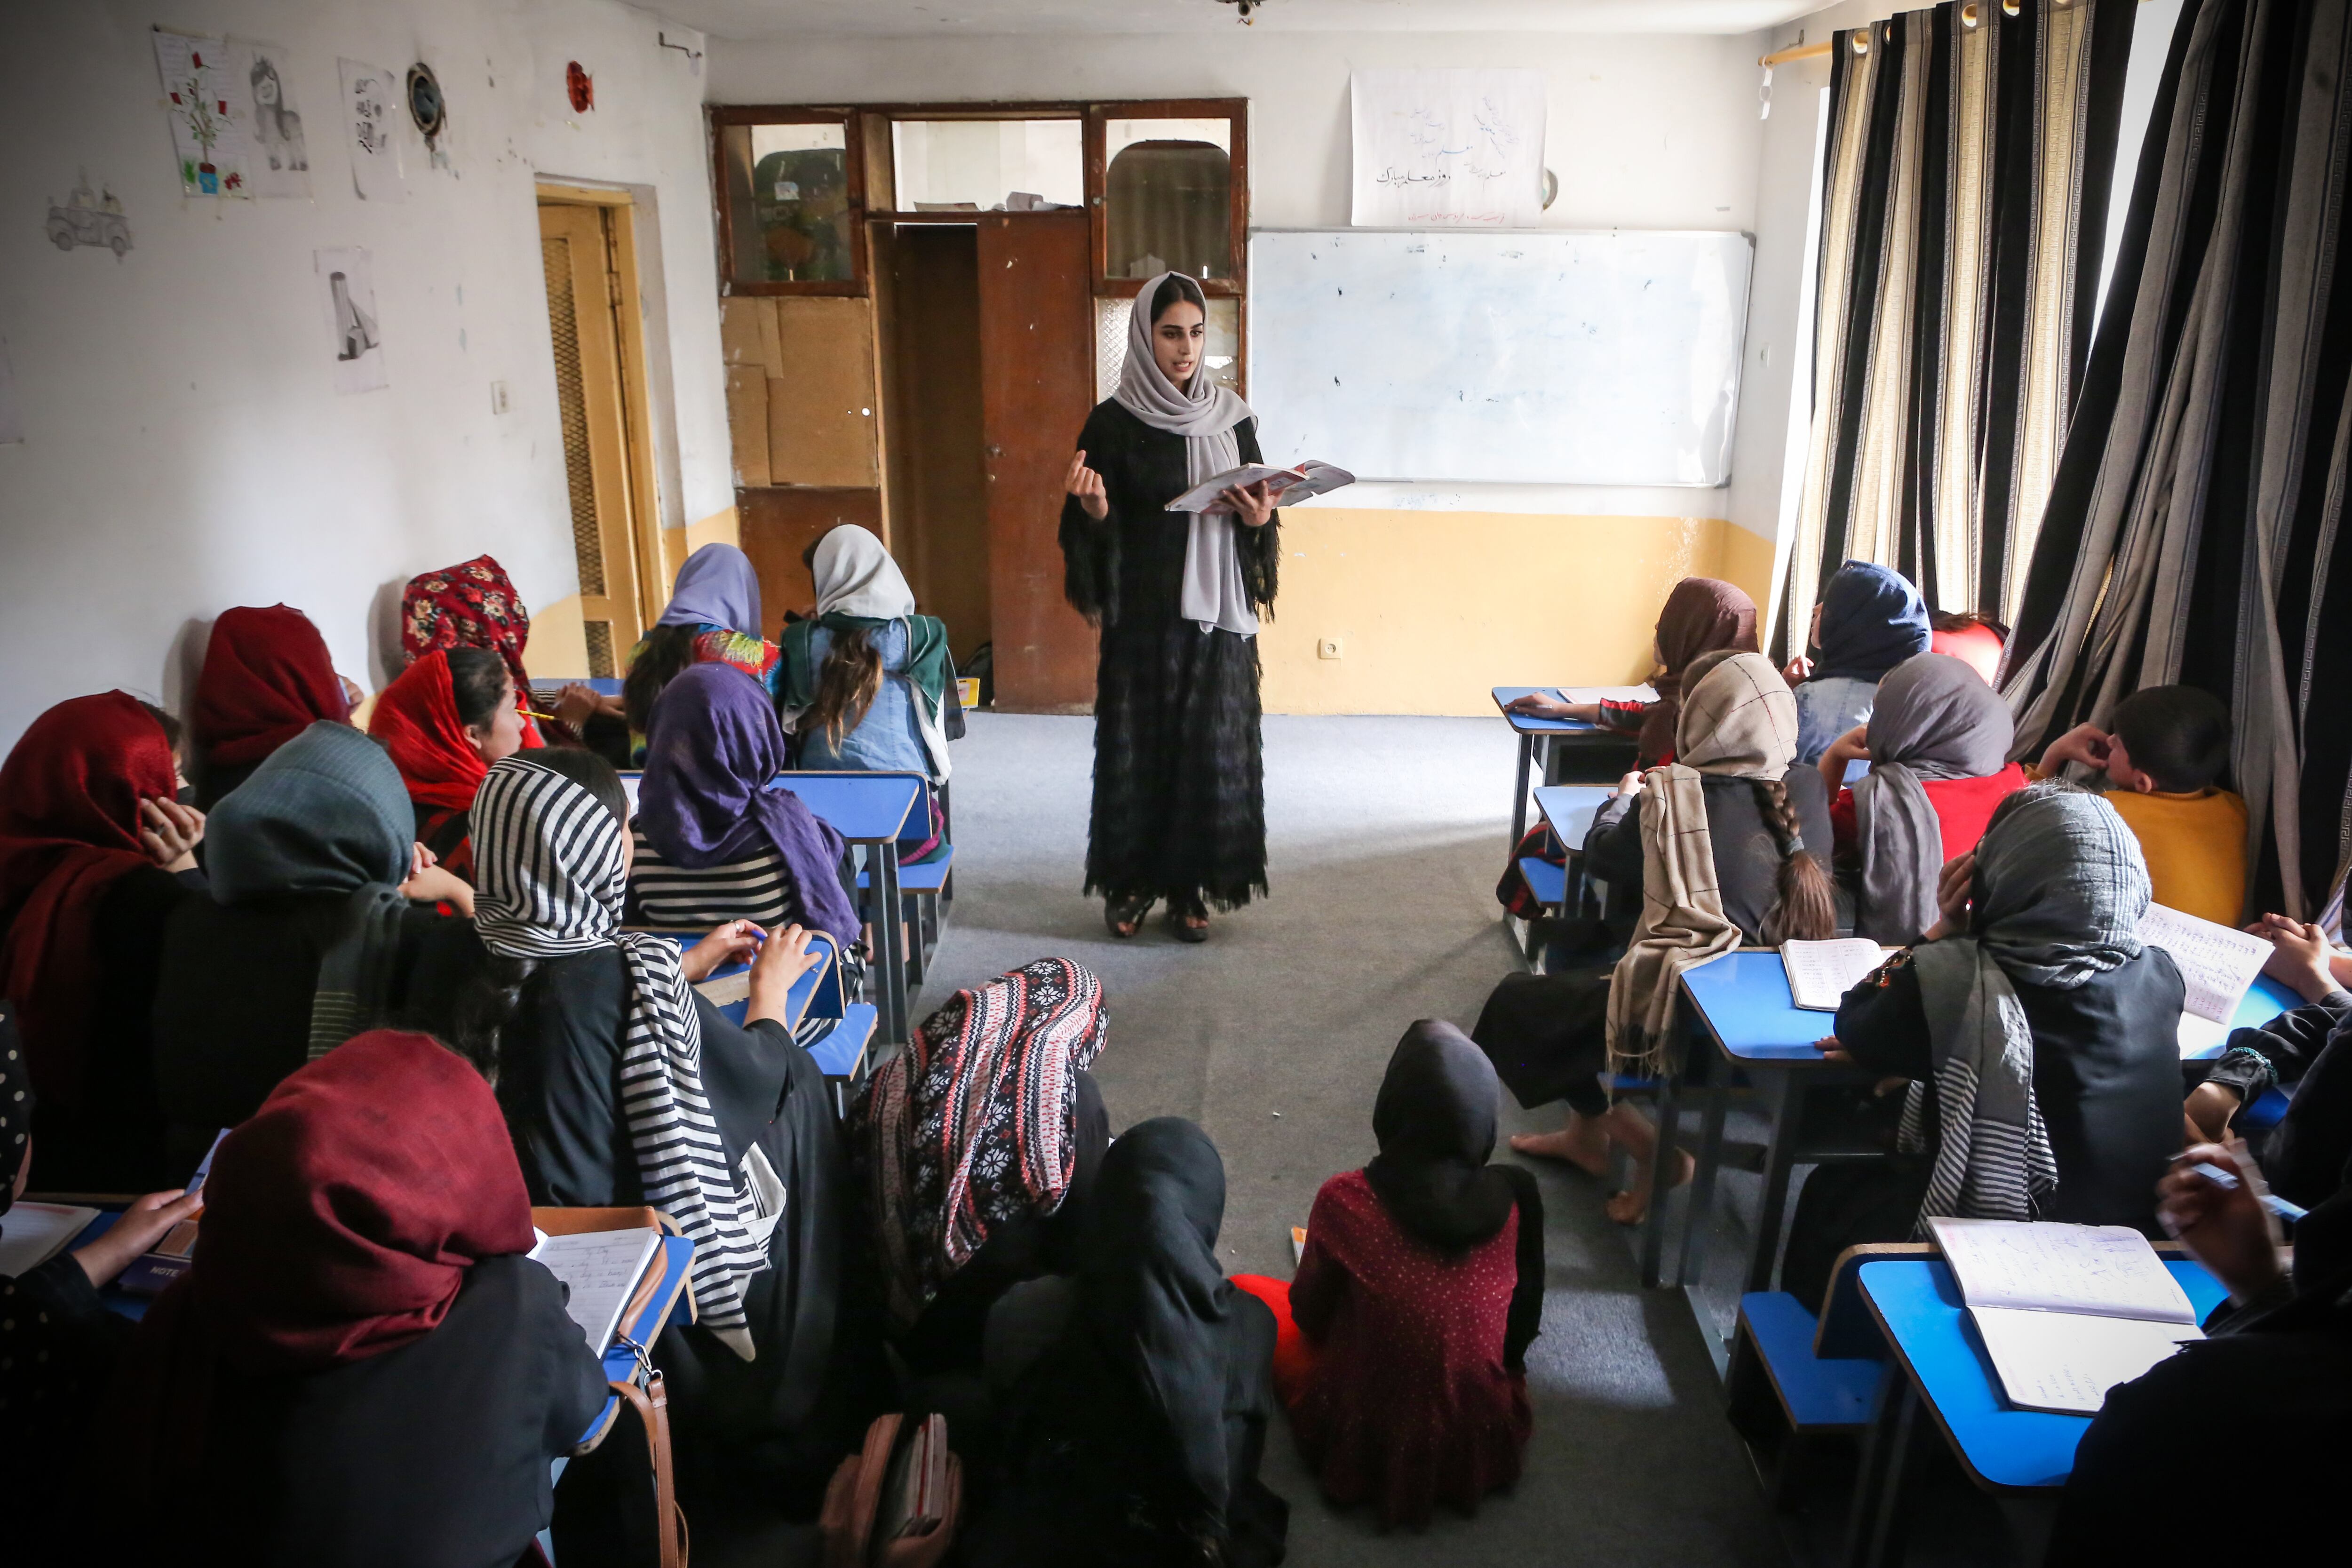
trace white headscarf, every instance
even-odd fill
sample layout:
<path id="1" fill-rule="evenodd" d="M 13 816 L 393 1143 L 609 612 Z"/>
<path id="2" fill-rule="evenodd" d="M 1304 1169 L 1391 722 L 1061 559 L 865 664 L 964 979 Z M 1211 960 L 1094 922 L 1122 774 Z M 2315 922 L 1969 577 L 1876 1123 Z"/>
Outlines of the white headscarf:
<path id="1" fill-rule="evenodd" d="M 879 538 L 861 526 L 843 523 L 823 536 L 811 561 L 819 615 L 839 614 L 876 620 L 899 619 L 915 614 L 916 601 L 902 574 Z"/>
<path id="2" fill-rule="evenodd" d="M 1186 299 L 1205 311 L 1205 300 L 1197 282 L 1183 274 L 1167 271 L 1143 283 L 1131 310 L 1127 351 L 1114 400 L 1151 427 L 1184 437 L 1187 455 L 1187 489 L 1240 464 L 1235 426 L 1255 416 L 1247 404 L 1230 389 L 1213 384 L 1203 367 L 1197 368 L 1187 388 L 1178 389 L 1159 367 L 1152 348 L 1152 302 L 1165 281 L 1175 279 Z M 1242 576 L 1234 532 L 1239 524 L 1231 513 L 1191 513 L 1179 613 L 1186 618 L 1248 637 L 1259 629 Z"/>

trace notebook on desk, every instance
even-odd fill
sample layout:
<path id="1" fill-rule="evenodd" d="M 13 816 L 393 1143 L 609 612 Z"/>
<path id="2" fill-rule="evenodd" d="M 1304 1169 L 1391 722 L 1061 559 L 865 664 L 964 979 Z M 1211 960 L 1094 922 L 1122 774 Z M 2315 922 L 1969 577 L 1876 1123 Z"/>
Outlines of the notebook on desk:
<path id="1" fill-rule="evenodd" d="M 2236 1011 L 2273 950 L 2266 939 L 2152 903 L 2139 923 L 2138 934 L 2144 942 L 2162 948 L 2171 956 L 2184 981 L 2184 1008 L 2179 1029 L 2179 1054 L 2185 1058 L 2214 1047 L 2230 1034 Z"/>
<path id="2" fill-rule="evenodd" d="M 638 1299 L 650 1291 L 660 1272 L 656 1265 L 663 1233 L 656 1229 L 627 1228 L 540 1236 L 529 1257 L 544 1266 L 567 1287 L 566 1312 L 581 1328 L 588 1345 L 600 1355 L 612 1345 L 617 1329 L 640 1303 Z"/>
<path id="3" fill-rule="evenodd" d="M 1847 991 L 1881 966 L 1893 951 L 1869 939 L 1846 938 L 1819 941 L 1789 940 L 1780 944 L 1780 953 L 1793 1004 L 1799 1009 L 1835 1013 Z"/>
<path id="4" fill-rule="evenodd" d="M 1932 1217 L 1927 1226 L 1961 1291 L 2009 1401 L 2019 1408 L 2095 1415 L 2112 1386 L 2137 1378 L 2189 1342 L 2203 1339 L 2191 1302 L 2144 1236 L 2126 1227 Z"/>
<path id="5" fill-rule="evenodd" d="M 94 1207 L 19 1200 L 0 1217 L 0 1275 L 16 1279 L 39 1268 L 63 1250 L 100 1212 Z"/>

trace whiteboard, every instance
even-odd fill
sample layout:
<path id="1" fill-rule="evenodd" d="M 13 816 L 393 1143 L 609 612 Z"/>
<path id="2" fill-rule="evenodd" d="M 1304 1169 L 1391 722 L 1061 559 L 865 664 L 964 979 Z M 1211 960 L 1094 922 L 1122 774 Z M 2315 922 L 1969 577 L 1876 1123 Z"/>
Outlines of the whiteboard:
<path id="1" fill-rule="evenodd" d="M 1716 487 L 1728 480 L 1753 247 L 1743 233 L 1528 231 L 1474 233 L 1259 230 L 1251 238 L 1249 387 L 1268 460 L 1325 459 L 1366 479 Z"/>

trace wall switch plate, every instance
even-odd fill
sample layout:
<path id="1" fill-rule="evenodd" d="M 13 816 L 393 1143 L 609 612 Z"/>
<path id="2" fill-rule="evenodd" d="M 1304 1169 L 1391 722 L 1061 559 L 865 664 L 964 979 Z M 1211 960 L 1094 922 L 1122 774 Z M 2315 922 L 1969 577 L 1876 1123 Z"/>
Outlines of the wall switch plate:
<path id="1" fill-rule="evenodd" d="M 503 416 L 510 410 L 508 384 L 502 379 L 490 383 L 490 403 L 494 416 Z"/>
<path id="2" fill-rule="evenodd" d="M 1319 659 L 1335 660 L 1341 658 L 1343 655 L 1341 640 L 1338 638 L 1322 638 L 1318 643 L 1318 656 Z"/>

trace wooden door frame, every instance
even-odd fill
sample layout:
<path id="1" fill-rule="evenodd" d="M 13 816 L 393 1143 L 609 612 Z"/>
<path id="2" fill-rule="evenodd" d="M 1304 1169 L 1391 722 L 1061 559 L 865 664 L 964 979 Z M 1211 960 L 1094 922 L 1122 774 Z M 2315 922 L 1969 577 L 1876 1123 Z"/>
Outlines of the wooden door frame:
<path id="1" fill-rule="evenodd" d="M 584 205 L 603 210 L 608 259 L 619 297 L 613 304 L 621 381 L 620 396 L 625 458 L 630 551 L 639 635 L 655 623 L 667 601 L 669 583 L 660 517 L 638 256 L 635 201 L 629 190 L 543 179 L 535 183 L 536 205 Z"/>

